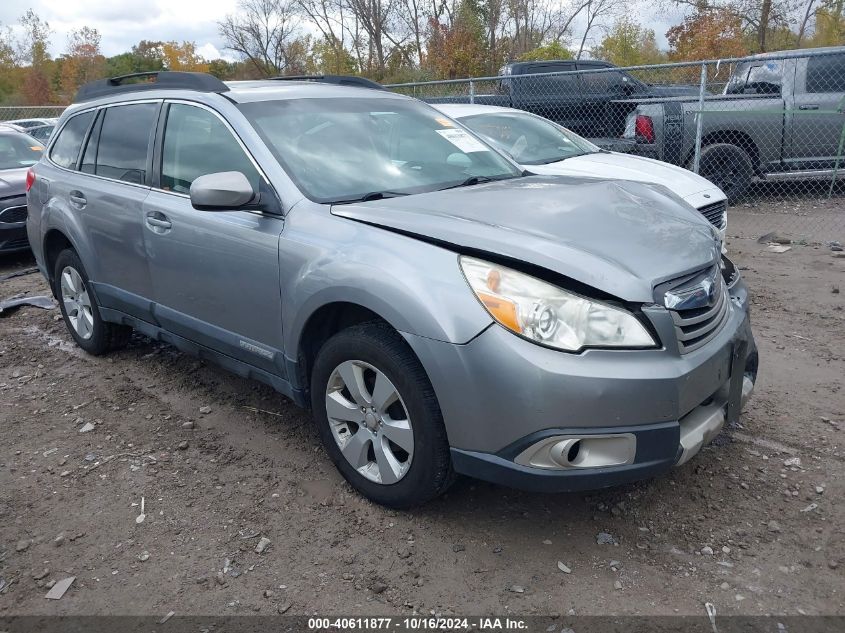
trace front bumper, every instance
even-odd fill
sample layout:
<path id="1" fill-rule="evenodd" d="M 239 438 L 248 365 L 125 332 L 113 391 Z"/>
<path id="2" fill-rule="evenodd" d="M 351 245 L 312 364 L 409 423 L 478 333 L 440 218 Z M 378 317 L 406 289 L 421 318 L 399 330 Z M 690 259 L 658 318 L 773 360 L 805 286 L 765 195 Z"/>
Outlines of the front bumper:
<path id="1" fill-rule="evenodd" d="M 719 432 L 730 412 L 734 417 L 753 389 L 757 368 L 757 353 L 747 312 L 747 291 L 740 280 L 731 289 L 731 313 L 725 325 L 707 345 L 684 355 L 673 344 L 670 314 L 662 308 L 645 310 L 665 345 L 655 350 L 588 350 L 580 354 L 569 354 L 535 345 L 494 324 L 466 345 L 456 345 L 405 335 L 426 369 L 441 405 L 456 471 L 480 479 L 528 490 L 561 491 L 599 488 L 652 477 L 688 460 Z M 634 437 L 635 449 L 627 463 L 601 467 L 543 468 L 519 462 L 521 454 L 550 437 L 600 437 L 604 435 Z"/>

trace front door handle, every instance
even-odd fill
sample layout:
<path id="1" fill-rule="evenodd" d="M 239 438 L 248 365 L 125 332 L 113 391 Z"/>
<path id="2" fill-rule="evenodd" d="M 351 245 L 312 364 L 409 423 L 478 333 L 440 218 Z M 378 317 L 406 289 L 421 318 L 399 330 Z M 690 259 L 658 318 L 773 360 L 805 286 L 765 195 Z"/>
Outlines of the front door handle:
<path id="1" fill-rule="evenodd" d="M 87 200 L 83 193 L 77 190 L 69 191 L 69 198 L 72 205 L 77 208 L 80 209 L 84 208 L 87 204 Z"/>
<path id="2" fill-rule="evenodd" d="M 820 106 L 817 104 L 801 104 L 803 105 L 799 105 L 799 110 L 805 111 L 812 110 L 819 110 Z"/>
<path id="3" fill-rule="evenodd" d="M 168 218 L 161 213 L 155 212 L 147 215 L 145 219 L 147 224 L 153 232 L 161 234 L 167 232 L 172 228 L 172 224 Z"/>

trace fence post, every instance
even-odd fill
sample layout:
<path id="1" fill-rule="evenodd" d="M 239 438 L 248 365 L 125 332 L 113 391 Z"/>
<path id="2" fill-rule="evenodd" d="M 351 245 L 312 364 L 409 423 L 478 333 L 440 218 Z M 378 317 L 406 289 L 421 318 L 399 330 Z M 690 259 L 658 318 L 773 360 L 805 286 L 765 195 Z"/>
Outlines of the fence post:
<path id="1" fill-rule="evenodd" d="M 707 68 L 706 63 L 702 63 L 701 67 L 699 95 L 697 119 L 694 157 L 693 172 L 699 174 L 701 146 L 703 119 L 704 98 L 706 90 L 707 78 Z"/>
<path id="2" fill-rule="evenodd" d="M 469 85 L 470 93 L 469 98 L 470 96 L 470 103 L 474 105 L 475 91 L 475 87 L 474 82 L 470 79 Z"/>

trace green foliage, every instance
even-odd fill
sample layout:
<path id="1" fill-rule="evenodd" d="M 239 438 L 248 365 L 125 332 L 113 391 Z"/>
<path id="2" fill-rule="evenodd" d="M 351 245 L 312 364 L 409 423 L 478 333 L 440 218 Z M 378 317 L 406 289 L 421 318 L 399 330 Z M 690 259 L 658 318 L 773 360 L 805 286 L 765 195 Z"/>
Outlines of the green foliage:
<path id="1" fill-rule="evenodd" d="M 562 60 L 573 59 L 573 54 L 558 41 L 554 41 L 545 45 L 537 47 L 525 53 L 519 57 L 519 61 L 533 61 L 556 60 Z"/>
<path id="2" fill-rule="evenodd" d="M 611 62 L 619 66 L 631 66 L 662 63 L 666 61 L 666 55 L 659 50 L 656 43 L 655 32 L 640 25 L 629 17 L 623 17 L 616 22 L 597 48 L 592 51 L 594 57 Z"/>

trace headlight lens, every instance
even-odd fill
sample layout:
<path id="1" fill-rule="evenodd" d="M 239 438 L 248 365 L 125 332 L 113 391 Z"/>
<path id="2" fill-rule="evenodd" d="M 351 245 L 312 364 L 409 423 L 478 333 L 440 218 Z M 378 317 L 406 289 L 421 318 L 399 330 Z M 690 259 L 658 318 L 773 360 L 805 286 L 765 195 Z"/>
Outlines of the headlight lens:
<path id="1" fill-rule="evenodd" d="M 460 265 L 469 284 L 476 296 L 495 320 L 509 330 L 539 343 L 567 351 L 577 351 L 585 347 L 641 348 L 656 346 L 654 339 L 639 320 L 627 311 L 579 296 L 530 276 L 502 266 L 474 258 L 461 256 Z"/>

